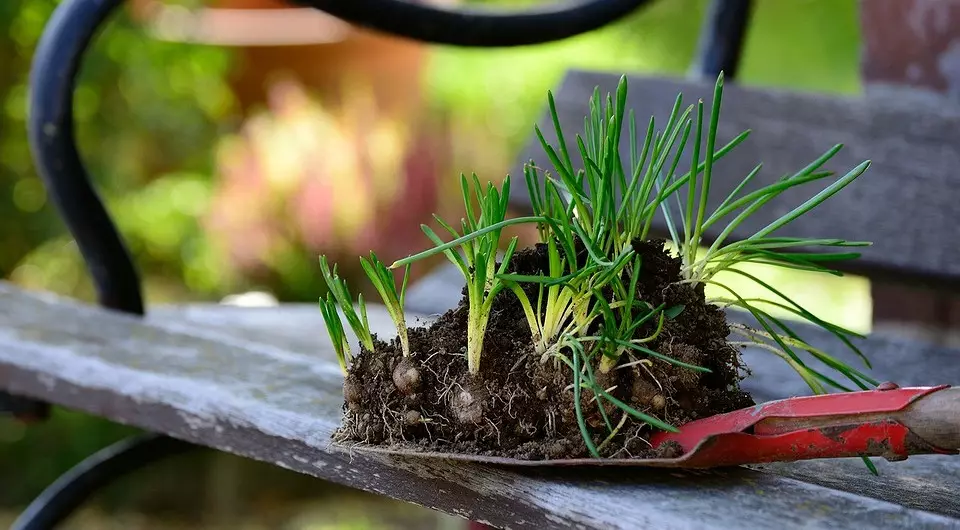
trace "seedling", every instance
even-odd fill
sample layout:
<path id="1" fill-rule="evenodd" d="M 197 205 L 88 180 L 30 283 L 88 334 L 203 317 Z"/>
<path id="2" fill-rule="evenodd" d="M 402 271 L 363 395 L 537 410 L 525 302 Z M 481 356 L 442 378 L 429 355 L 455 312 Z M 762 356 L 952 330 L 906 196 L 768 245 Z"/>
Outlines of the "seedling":
<path id="1" fill-rule="evenodd" d="M 434 247 L 393 263 L 390 268 L 407 267 L 399 293 L 388 269 L 373 256 L 362 263 L 398 327 L 403 359 L 372 364 L 417 371 L 417 391 L 406 390 L 372 372 L 350 370 L 350 377 L 379 384 L 380 400 L 347 412 L 338 439 L 378 444 L 415 440 L 441 451 L 482 451 L 486 454 L 523 455 L 530 443 L 542 443 L 533 453 L 553 459 L 580 455 L 636 457 L 652 429 L 675 430 L 675 420 L 724 412 L 746 405 L 749 398 L 739 390 L 737 345 L 750 344 L 783 358 L 816 393 L 852 388 L 826 372 L 835 371 L 861 389 L 877 383 L 868 375 L 804 341 L 793 328 L 763 309 L 776 306 L 832 333 L 862 357 L 852 340 L 859 335 L 818 318 L 781 292 L 737 266 L 746 263 L 764 263 L 793 269 L 838 274 L 829 265 L 859 256 L 845 249 L 869 244 L 828 238 L 806 239 L 779 237 L 775 232 L 811 210 L 861 176 L 871 162 L 865 161 L 777 220 L 751 234 L 741 234 L 744 221 L 787 190 L 834 177 L 823 169 L 842 146 L 835 146 L 807 166 L 755 191 L 746 190 L 763 168 L 758 164 L 712 212 L 707 210 L 716 163 L 749 137 L 749 130 L 718 147 L 718 127 L 724 76 L 717 79 L 708 113 L 702 100 L 685 107 L 679 94 L 662 131 L 652 117 L 641 140 L 633 112 L 626 111 L 627 81 L 622 77 L 613 97 L 594 90 L 582 135 L 572 136 L 577 150 L 569 150 L 552 94 L 547 95 L 556 144 L 551 144 L 539 128 L 535 131 L 552 166 L 549 171 L 529 163 L 523 171 L 534 215 L 506 219 L 510 177 L 499 188 L 460 175 L 465 214 L 458 231 L 437 216 L 436 220 L 453 239 L 445 241 L 426 225 L 421 226 Z M 442 252 L 466 279 L 466 319 L 455 309 L 424 330 L 426 351 L 409 352 L 402 310 L 406 279 L 411 263 Z M 526 223 L 536 225 L 541 246 L 517 250 L 517 238 L 511 239 L 499 264 L 496 257 L 503 227 Z M 768 291 L 773 299 L 743 297 L 716 279 L 719 271 L 742 275 Z M 717 308 L 734 307 L 753 314 L 760 329 L 727 323 Z M 669 254 L 650 236 L 655 216 L 663 215 L 676 254 Z M 326 317 L 334 303 L 352 307 L 345 285 L 320 305 Z M 497 313 L 497 349 L 483 350 L 492 313 Z M 727 295 L 706 301 L 702 286 L 715 286 Z M 339 356 L 349 360 L 349 352 L 328 323 Z M 462 337 L 467 366 L 456 364 L 458 334 Z M 625 127 L 630 149 L 628 164 L 620 159 Z M 803 357 L 812 357 L 830 369 L 823 371 L 808 366 Z M 431 418 L 429 422 L 402 422 L 390 419 L 415 416 Z M 704 253 L 705 236 L 723 227 Z M 529 328 L 531 341 L 517 335 L 517 325 Z M 361 299 L 361 315 L 355 328 L 367 324 Z M 678 171 L 683 159 L 689 158 L 689 171 Z M 730 330 L 743 340 L 727 342 Z M 482 360 L 497 369 L 480 371 Z M 369 348 L 358 355 L 379 355 Z M 580 450 L 569 436 L 581 438 Z M 534 274 L 517 273 L 521 265 Z M 581 159 L 575 167 L 571 152 Z M 677 401 L 681 393 L 692 401 Z"/>
<path id="2" fill-rule="evenodd" d="M 366 274 L 380 294 L 388 312 L 396 325 L 404 357 L 409 356 L 410 350 L 404 311 L 404 300 L 406 288 L 409 279 L 410 267 L 405 267 L 401 286 L 398 293 L 392 272 L 378 259 L 374 252 L 371 252 L 369 260 L 361 257 L 361 264 Z"/>
<path id="3" fill-rule="evenodd" d="M 594 226 L 618 227 L 607 233 L 607 241 L 622 244 L 635 238 L 646 239 L 657 208 L 662 211 L 671 237 L 683 263 L 681 274 L 691 284 L 703 282 L 726 287 L 712 279 L 715 274 L 725 270 L 746 276 L 771 291 L 780 301 L 718 299 L 721 304 L 737 306 L 753 314 L 772 340 L 785 351 L 800 370 L 809 370 L 784 340 L 784 336 L 807 353 L 812 347 L 797 336 L 791 328 L 757 307 L 758 302 L 784 306 L 799 316 L 839 337 L 869 364 L 849 339 L 859 335 L 818 319 L 794 301 L 735 266 L 741 263 L 765 263 L 789 268 L 839 274 L 823 264 L 857 258 L 860 254 L 851 252 L 791 253 L 787 249 L 822 247 L 860 247 L 870 243 L 828 239 L 779 238 L 770 235 L 811 210 L 858 178 L 870 165 L 870 161 L 863 162 L 802 204 L 747 238 L 724 246 L 724 242 L 747 218 L 788 189 L 830 177 L 831 173 L 819 170 L 842 148 L 839 144 L 796 173 L 746 195 L 738 196 L 761 169 L 761 164 L 750 172 L 711 215 L 705 215 L 715 162 L 749 137 L 748 130 L 720 149 L 716 148 L 724 79 L 721 73 L 715 86 L 709 122 L 705 123 L 703 102 L 690 106 L 681 113 L 682 95 L 678 95 L 667 123 L 666 133 L 654 132 L 655 121 L 651 118 L 641 154 L 637 156 L 636 124 L 631 113 L 629 127 L 633 181 L 622 181 L 627 173 L 611 161 L 619 161 L 619 140 L 627 88 L 626 78 L 622 77 L 618 86 L 616 104 L 608 96 L 606 109 L 601 108 L 599 92 L 595 91 L 586 128 L 586 141 L 577 138 L 590 188 L 598 198 L 586 203 L 587 189 L 577 186 L 585 179 L 571 177 L 573 171 L 552 96 L 550 100 L 551 117 L 556 129 L 559 147 L 552 147 L 538 130 L 538 136 L 561 178 L 560 182 L 577 214 L 571 220 L 579 234 L 588 221 Z M 862 388 L 877 382 L 828 355 L 826 362 Z M 706 230 L 735 212 L 735 218 L 728 223 L 703 257 L 696 257 Z M 695 130 L 690 167 L 697 169 L 678 176 L 676 171 L 690 135 Z M 612 184 L 617 178 L 626 193 L 619 209 L 599 207 L 613 204 Z M 800 374 L 805 380 L 825 378 L 815 370 Z M 706 155 L 701 162 L 700 149 L 706 128 Z M 785 334 L 778 334 L 768 327 L 773 321 Z M 686 205 L 680 202 L 681 190 L 686 185 Z M 671 203 L 671 197 L 683 214 L 677 215 Z M 830 382 L 831 386 L 843 389 L 843 385 Z M 822 390 L 818 385 L 810 385 L 815 390 Z M 609 369 L 609 360 L 602 368 Z"/>
<path id="4" fill-rule="evenodd" d="M 471 201 L 470 186 L 466 177 L 461 174 L 461 186 L 467 217 L 461 220 L 463 235 L 480 234 L 477 238 L 462 242 L 463 256 L 450 247 L 442 252 L 460 270 L 466 281 L 468 302 L 467 353 L 469 372 L 474 375 L 479 372 L 483 343 L 493 302 L 497 294 L 507 285 L 495 276 L 497 272 L 503 272 L 517 246 L 517 238 L 512 239 L 498 269 L 496 262 L 496 255 L 499 248 L 501 229 L 506 215 L 510 183 L 509 176 L 504 180 L 500 191 L 490 182 L 483 193 L 478 177 L 473 174 L 473 188 L 479 204 L 480 214 L 476 219 Z M 422 225 L 423 232 L 439 247 L 443 246 L 443 242 L 430 227 Z M 437 216 L 434 217 L 455 239 L 461 237 L 452 227 Z"/>
<path id="5" fill-rule="evenodd" d="M 328 293 L 327 299 L 320 298 L 319 302 L 321 313 L 336 353 L 339 364 L 344 375 L 347 374 L 349 365 L 352 360 L 352 356 L 349 344 L 338 311 L 338 307 L 336 301 L 332 295 Z"/>
<path id="6" fill-rule="evenodd" d="M 501 274 L 496 276 L 507 285 L 519 299 L 532 334 L 535 345 L 535 352 L 542 355 L 547 353 L 548 348 L 555 343 L 558 337 L 564 333 L 582 333 L 592 320 L 584 318 L 585 312 L 576 310 L 588 304 L 592 294 L 585 286 L 592 268 L 583 273 L 564 276 L 567 269 L 565 258 L 561 257 L 554 238 L 547 238 L 548 275 L 535 276 L 512 274 Z M 538 290 L 535 310 L 520 282 L 532 282 L 538 284 Z M 577 315 L 581 315 L 580 322 L 573 318 Z"/>
<path id="7" fill-rule="evenodd" d="M 358 294 L 357 301 L 355 306 L 346 281 L 339 277 L 336 264 L 331 271 L 326 256 L 320 256 L 320 265 L 321 271 L 330 293 L 338 306 L 343 311 L 344 315 L 363 347 L 370 351 L 374 351 L 374 345 L 370 330 L 365 306 L 362 294 Z M 327 322 L 328 328 L 331 323 Z"/>

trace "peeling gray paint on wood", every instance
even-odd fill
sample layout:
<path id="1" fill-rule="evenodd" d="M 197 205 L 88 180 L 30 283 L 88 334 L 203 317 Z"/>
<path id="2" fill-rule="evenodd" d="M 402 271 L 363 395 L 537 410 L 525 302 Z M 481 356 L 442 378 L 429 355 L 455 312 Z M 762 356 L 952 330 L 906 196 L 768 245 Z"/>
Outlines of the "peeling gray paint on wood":
<path id="1" fill-rule="evenodd" d="M 528 470 L 522 474 L 508 469 L 331 451 L 329 437 L 340 417 L 340 378 L 317 318 L 304 309 L 238 310 L 232 307 L 218 316 L 212 307 L 179 319 L 172 310 L 149 317 L 147 322 L 46 296 L 35 297 L 0 282 L 0 388 L 49 401 L 311 475 L 506 528 L 725 528 L 733 525 L 844 528 L 848 521 L 902 528 L 957 528 L 957 520 L 792 479 L 745 469 L 699 472 Z M 298 349 L 288 349 L 273 326 L 232 326 L 232 318 L 239 322 L 286 322 Z M 390 321 L 381 307 L 369 313 L 375 328 L 386 331 Z M 246 334 L 261 338 L 242 345 L 238 341 Z M 315 346 L 302 349 L 309 335 L 316 337 Z M 219 338 L 232 334 L 237 342 L 226 345 Z"/>
<path id="2" fill-rule="evenodd" d="M 960 0 L 860 0 L 860 13 L 863 47 L 861 59 L 861 70 L 866 84 L 903 85 L 947 94 L 955 98 L 960 97 Z"/>
<path id="3" fill-rule="evenodd" d="M 301 472 L 465 517 L 511 528 L 636 528 L 654 525 L 666 528 L 721 528 L 735 525 L 841 528 L 850 520 L 887 527 L 946 528 L 958 526 L 954 519 L 785 477 L 745 469 L 699 472 L 528 470 L 522 473 L 490 466 L 463 465 L 332 451 L 328 440 L 339 419 L 340 379 L 316 314 L 306 307 L 249 310 L 207 307 L 181 314 L 169 309 L 149 316 L 146 322 L 45 296 L 38 299 L 0 282 L 0 387 Z M 389 330 L 387 313 L 378 308 L 369 313 L 376 329 Z M 250 343 L 225 345 L 220 337 L 251 338 Z"/>
<path id="4" fill-rule="evenodd" d="M 904 102 L 926 99 L 936 105 L 950 105 L 945 99 L 957 100 L 960 96 L 960 0 L 860 0 L 860 15 L 863 40 L 861 67 L 866 92 L 886 100 L 894 99 Z M 871 293 L 875 303 L 874 319 L 876 328 L 887 332 L 905 334 L 942 344 L 960 344 L 960 334 L 956 330 L 960 317 L 960 300 L 948 293 L 905 288 L 894 281 L 882 281 L 871 284 Z M 957 145 L 956 137 L 948 136 L 941 141 L 946 145 Z M 919 113 L 911 120 L 925 120 L 927 114 Z M 953 179 L 949 168 L 944 168 L 946 179 Z"/>

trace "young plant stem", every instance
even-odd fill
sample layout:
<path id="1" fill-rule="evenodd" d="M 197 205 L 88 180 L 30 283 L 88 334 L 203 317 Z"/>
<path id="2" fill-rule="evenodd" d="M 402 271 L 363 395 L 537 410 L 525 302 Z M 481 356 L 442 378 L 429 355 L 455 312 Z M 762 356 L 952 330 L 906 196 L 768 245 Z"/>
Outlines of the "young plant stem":
<path id="1" fill-rule="evenodd" d="M 466 280 L 468 304 L 467 352 L 468 368 L 471 375 L 479 373 L 483 344 L 493 302 L 497 295 L 507 284 L 496 275 L 505 273 L 518 241 L 516 237 L 512 238 L 499 268 L 496 267 L 496 255 L 509 199 L 510 177 L 505 177 L 500 191 L 490 183 L 484 193 L 476 174 L 472 178 L 473 186 L 480 208 L 480 215 L 476 218 L 471 200 L 470 184 L 465 176 L 461 174 L 461 188 L 467 218 L 461 220 L 463 236 L 436 215 L 437 222 L 454 237 L 454 241 L 461 241 L 463 256 L 454 250 L 455 246 L 443 243 L 432 229 L 423 224 L 422 229 L 427 236 L 460 271 Z M 406 259 L 407 264 L 418 256 L 425 257 L 426 253 Z"/>
<path id="2" fill-rule="evenodd" d="M 409 279 L 410 269 L 409 264 L 405 268 L 402 283 L 398 293 L 392 272 L 377 257 L 375 253 L 371 251 L 369 260 L 363 257 L 360 258 L 362 268 L 379 293 L 386 308 L 396 326 L 403 356 L 407 357 L 410 353 L 409 343 L 404 313 L 404 304 L 405 290 Z"/>
<path id="3" fill-rule="evenodd" d="M 698 207 L 696 222 L 692 228 L 694 233 L 687 247 L 688 258 L 687 263 L 695 263 L 696 256 L 703 234 L 703 224 L 711 182 L 714 162 L 714 153 L 723 89 L 723 73 L 721 72 L 715 85 L 714 94 L 712 103 L 710 124 L 707 136 L 706 157 L 701 188 L 700 201 Z"/>
<path id="4" fill-rule="evenodd" d="M 319 304 L 322 316 L 343 374 L 346 375 L 352 358 L 348 340 L 347 340 L 338 311 L 336 301 L 329 292 L 327 299 L 320 297 Z"/>
<path id="5" fill-rule="evenodd" d="M 337 273 L 337 266 L 329 267 L 326 256 L 321 255 L 319 259 L 322 274 L 331 294 L 363 347 L 369 351 L 374 351 L 374 345 L 370 330 L 365 306 L 362 294 L 358 294 L 357 301 L 357 308 L 355 308 L 347 283 Z"/>

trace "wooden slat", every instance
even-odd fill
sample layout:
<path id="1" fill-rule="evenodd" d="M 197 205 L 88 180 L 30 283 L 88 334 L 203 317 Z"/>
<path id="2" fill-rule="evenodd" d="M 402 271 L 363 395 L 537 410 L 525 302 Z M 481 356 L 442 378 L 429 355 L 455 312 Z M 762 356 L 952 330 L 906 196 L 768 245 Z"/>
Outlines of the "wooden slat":
<path id="1" fill-rule="evenodd" d="M 960 519 L 960 505 L 957 501 L 958 487 L 960 483 L 960 465 L 936 456 L 912 457 L 905 462 L 891 463 L 881 460 L 876 461 L 880 476 L 869 475 L 861 461 L 854 459 L 832 460 L 815 460 L 800 462 L 765 465 L 760 468 L 765 472 L 772 473 L 806 482 L 928 511 Z"/>
<path id="2" fill-rule="evenodd" d="M 956 484 L 960 484 L 960 462 L 933 456 L 924 456 L 893 464 L 878 459 L 880 477 L 869 475 L 860 460 L 850 459 L 756 466 L 759 470 L 835 489 L 960 518 L 960 503 L 956 502 Z M 277 334 L 288 340 L 302 334 L 306 340 L 311 341 L 308 322 L 316 316 L 312 306 L 284 306 L 282 310 L 262 311 L 211 306 L 165 307 L 155 311 L 152 318 L 186 329 L 192 328 L 242 335 L 256 341 L 272 341 Z M 762 352 L 748 351 L 745 358 L 757 369 L 757 375 L 748 379 L 746 385 L 761 401 L 807 393 L 807 389 L 795 375 L 783 369 L 782 363 Z M 455 288 L 459 273 L 451 267 L 426 278 L 424 284 L 415 284 L 409 301 L 424 311 L 438 313 L 456 303 L 456 298 L 443 294 L 460 292 Z M 888 352 L 905 351 L 910 347 L 906 342 L 868 341 L 870 351 L 884 352 L 881 370 L 886 372 L 899 371 L 896 357 Z M 956 352 L 928 348 L 918 352 L 925 358 L 951 367 Z M 924 384 L 928 379 L 921 369 L 910 374 L 911 384 Z M 817 342 L 826 348 L 833 342 L 828 336 L 817 336 Z M 951 370 L 951 380 L 960 382 L 960 370 Z M 424 297 L 428 293 L 441 296 Z M 772 377 L 762 377 L 772 371 Z"/>
<path id="3" fill-rule="evenodd" d="M 900 98 L 921 92 L 946 99 L 948 105 L 956 104 L 960 86 L 954 42 L 960 31 L 960 0 L 943 0 L 933 3 L 922 0 L 871 0 L 861 2 L 859 13 L 862 41 L 860 68 L 864 89 L 869 94 L 888 93 L 887 97 Z M 955 346 L 960 345 L 960 299 L 955 293 L 944 292 L 934 287 L 929 289 L 910 287 L 891 282 L 872 281 L 870 287 L 873 304 L 873 326 L 877 331 L 921 338 L 926 341 Z"/>
<path id="4" fill-rule="evenodd" d="M 826 168 L 842 174 L 869 158 L 874 163 L 864 176 L 812 212 L 779 231 L 779 235 L 805 237 L 834 237 L 875 242 L 849 270 L 872 276 L 894 277 L 897 281 L 921 281 L 934 284 L 938 289 L 960 287 L 960 247 L 947 243 L 954 238 L 954 221 L 960 218 L 960 195 L 956 190 L 956 168 L 960 166 L 960 106 L 934 98 L 879 95 L 868 97 L 840 97 L 741 87 L 726 83 L 717 145 L 721 145 L 746 129 L 754 131 L 749 139 L 716 165 L 711 195 L 714 208 L 757 163 L 763 162 L 764 168 L 749 189 L 755 189 L 802 168 L 837 143 L 846 145 Z M 627 108 L 635 110 L 641 135 L 652 113 L 662 129 L 679 92 L 689 104 L 702 97 L 708 110 L 712 100 L 713 83 L 630 76 Z M 597 85 L 603 94 L 615 91 L 619 75 L 574 71 L 568 73 L 555 95 L 561 122 L 565 126 L 575 165 L 579 161 L 572 135 L 581 131 L 589 97 Z M 746 237 L 813 195 L 820 188 L 800 187 L 769 203 L 734 232 L 734 238 Z M 511 174 L 522 178 L 522 163 L 532 158 L 540 167 L 552 168 L 534 135 Z M 514 185 L 511 198 L 516 209 L 529 210 L 526 186 Z M 549 142 L 557 139 L 546 115 L 539 124 Z M 629 163 L 628 138 L 624 134 L 623 159 Z M 658 215 L 656 227 L 660 234 L 666 234 L 665 224 Z M 688 155 L 681 168 L 690 167 Z M 718 229 L 706 235 L 716 237 Z"/>
<path id="5" fill-rule="evenodd" d="M 853 523 L 891 528 L 952 527 L 956 519 L 770 474 L 743 469 L 695 473 L 527 470 L 524 474 L 496 467 L 422 462 L 416 460 L 335 452 L 328 441 L 339 419 L 341 379 L 318 318 L 301 309 L 280 318 L 281 309 L 250 310 L 247 322 L 264 321 L 298 320 L 298 338 L 288 339 L 285 332 L 260 333 L 265 326 L 250 327 L 246 333 L 262 337 L 263 342 L 250 342 L 225 320 L 216 326 L 191 324 L 211 320 L 211 313 L 179 320 L 158 313 L 146 322 L 47 296 L 36 297 L 0 282 L 0 388 L 77 409 L 333 481 L 502 527 L 523 528 L 725 528 L 737 525 L 837 528 Z M 386 332 L 390 326 L 384 311 L 375 308 L 370 315 L 374 328 Z M 302 339 L 313 335 L 315 344 Z"/>
<path id="6" fill-rule="evenodd" d="M 960 518 L 960 502 L 956 501 L 956 485 L 960 483 L 960 461 L 933 456 L 911 457 L 907 462 L 891 463 L 881 460 L 876 462 L 881 472 L 877 478 L 869 474 L 858 459 L 815 461 L 757 466 L 758 470 L 864 496 Z M 262 342 L 294 339 L 301 334 L 306 341 L 314 342 L 308 322 L 316 317 L 314 306 L 285 306 L 279 310 L 265 311 L 211 306 L 161 307 L 151 317 L 184 330 L 191 328 L 224 332 Z M 758 372 L 746 381 L 747 388 L 761 401 L 808 393 L 804 384 L 779 361 L 762 352 L 752 350 L 745 353 L 745 358 Z M 462 280 L 457 270 L 451 266 L 443 268 L 414 285 L 408 295 L 408 303 L 414 304 L 421 312 L 438 313 L 456 304 L 459 291 L 456 287 Z M 916 347 L 905 341 L 868 340 L 865 346 L 869 351 L 881 354 L 881 370 L 887 373 L 902 371 L 896 352 L 907 352 Z M 935 348 L 922 348 L 915 352 L 935 365 L 949 366 L 945 377 L 960 384 L 960 370 L 953 368 L 953 360 L 959 352 Z M 929 384 L 928 363 L 907 371 L 909 384 Z M 816 343 L 827 349 L 836 344 L 836 340 L 800 325 L 808 332 L 813 331 Z M 740 314 L 738 320 L 747 321 Z"/>
<path id="7" fill-rule="evenodd" d="M 960 461 L 933 456 L 921 456 L 893 464 L 877 459 L 880 477 L 869 475 L 861 462 L 855 459 L 804 462 L 755 466 L 758 470 L 898 504 L 960 518 L 960 502 L 956 502 L 957 486 L 960 482 Z M 218 305 L 191 305 L 186 307 L 166 306 L 155 309 L 150 320 L 184 332 L 223 333 L 268 345 L 280 342 L 299 348 L 303 344 L 308 352 L 315 347 L 316 339 L 312 331 L 317 309 L 312 305 L 286 305 L 279 309 L 257 310 L 225 307 Z M 757 375 L 748 379 L 745 385 L 760 401 L 807 393 L 807 388 L 793 373 L 784 370 L 781 362 L 762 352 L 752 350 L 745 353 L 747 361 L 757 369 Z M 435 314 L 455 305 L 459 298 L 457 282 L 463 282 L 459 272 L 451 266 L 441 269 L 414 285 L 408 296 L 408 303 L 415 304 L 419 311 Z M 897 342 L 870 339 L 866 347 L 872 352 L 882 353 L 881 371 L 901 371 L 896 353 L 916 348 L 905 341 Z M 958 352 L 935 348 L 922 348 L 916 353 L 936 364 L 949 366 L 947 378 L 960 384 L 960 370 L 952 368 Z M 929 364 L 925 363 L 916 370 L 907 369 L 909 384 L 926 384 L 929 380 L 925 371 Z M 813 330 L 818 344 L 829 349 L 836 341 Z M 763 377 L 768 372 L 772 372 L 772 377 Z"/>
<path id="8" fill-rule="evenodd" d="M 758 470 L 834 489 L 959 518 L 960 504 L 956 499 L 957 486 L 960 482 L 960 461 L 933 456 L 911 457 L 907 462 L 891 463 L 878 459 L 877 464 L 881 472 L 877 477 L 868 474 L 862 463 L 856 459 L 814 461 L 756 466 Z M 193 329 L 228 334 L 261 343 L 315 344 L 310 321 L 316 319 L 313 305 L 294 305 L 271 310 L 252 310 L 211 305 L 207 306 L 162 307 L 153 312 L 151 319 L 187 332 Z M 946 380 L 960 384 L 960 372 L 953 361 L 960 352 L 941 348 L 919 347 L 909 342 L 869 339 L 864 346 L 872 354 L 879 354 L 879 370 L 888 374 L 901 372 L 903 384 L 930 384 L 929 366 L 948 366 L 946 373 L 937 368 L 937 381 Z M 808 393 L 807 387 L 778 360 L 763 352 L 752 350 L 745 352 L 746 361 L 757 371 L 744 385 L 761 401 Z M 455 288 L 460 273 L 451 267 L 444 268 L 414 285 L 407 300 L 423 312 L 438 313 L 456 304 L 459 291 Z M 800 325 L 804 335 L 828 350 L 837 343 L 834 339 L 806 326 Z M 898 358 L 911 352 L 931 362 L 920 365 L 904 363 Z M 737 320 L 749 321 L 741 315 L 734 315 Z"/>

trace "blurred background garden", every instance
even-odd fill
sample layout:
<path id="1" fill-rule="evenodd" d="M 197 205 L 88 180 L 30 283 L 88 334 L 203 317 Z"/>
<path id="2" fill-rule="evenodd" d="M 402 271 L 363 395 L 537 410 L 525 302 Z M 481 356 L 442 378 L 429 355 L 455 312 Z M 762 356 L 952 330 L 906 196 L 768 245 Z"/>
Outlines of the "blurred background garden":
<path id="1" fill-rule="evenodd" d="M 387 262 L 422 248 L 426 242 L 418 226 L 436 212 L 447 218 L 460 218 L 457 175 L 467 171 L 498 182 L 512 167 L 543 108 L 546 94 L 569 68 L 684 76 L 693 58 L 707 0 L 664 0 L 604 30 L 554 44 L 519 49 L 478 51 L 420 45 L 358 30 L 314 11 L 267 0 L 133 0 L 97 39 L 85 62 L 75 106 L 81 151 L 141 270 L 149 304 L 237 300 L 236 294 L 255 292 L 282 302 L 314 302 L 323 291 L 316 258 L 322 252 L 341 262 L 345 276 L 359 278 L 347 265 L 372 248 Z M 155 468 L 109 489 L 71 523 L 73 528 L 388 528 L 455 528 L 458 523 L 417 508 L 372 499 L 278 469 L 221 455 L 197 454 Z M 57 1 L 53 0 L 2 0 L 0 14 L 0 276 L 21 286 L 93 301 L 92 287 L 80 257 L 34 171 L 25 134 L 27 79 L 34 47 Z M 759 0 L 754 14 L 738 83 L 833 93 L 858 93 L 860 32 L 856 0 Z M 50 423 L 28 427 L 0 418 L 0 524 L 8 523 L 21 507 L 72 464 L 131 430 L 59 408 Z M 870 321 L 869 284 L 860 278 L 825 279 L 760 271 L 823 317 L 866 332 Z M 536 3 L 528 0 L 487 1 L 508 8 Z"/>

